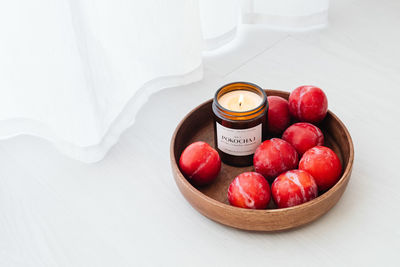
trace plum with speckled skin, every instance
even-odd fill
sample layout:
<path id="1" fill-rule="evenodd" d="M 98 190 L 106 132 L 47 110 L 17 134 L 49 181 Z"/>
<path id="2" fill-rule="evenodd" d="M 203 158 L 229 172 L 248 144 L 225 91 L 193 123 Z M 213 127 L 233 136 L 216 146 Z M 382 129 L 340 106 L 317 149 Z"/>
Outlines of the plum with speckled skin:
<path id="1" fill-rule="evenodd" d="M 295 123 L 285 130 L 282 136 L 282 139 L 290 143 L 296 150 L 300 156 L 304 154 L 307 150 L 315 146 L 320 146 L 324 144 L 324 136 L 321 130 L 316 126 L 312 124 L 308 123 Z"/>
<path id="2" fill-rule="evenodd" d="M 283 172 L 293 169 L 297 168 L 298 160 L 298 155 L 294 147 L 289 143 L 281 139 L 277 138 L 273 138 L 265 141 L 256 149 L 253 160 L 255 171 L 261 174 L 268 180 L 272 182 L 274 178 Z"/>
<path id="3" fill-rule="evenodd" d="M 299 165 L 299 169 L 306 171 L 311 174 L 314 178 L 317 184 L 320 191 L 325 191 L 332 187 L 339 179 L 342 171 L 342 166 L 340 160 L 333 150 L 327 147 L 321 146 L 315 146 L 304 153 L 300 161 Z"/>
<path id="4" fill-rule="evenodd" d="M 295 206 L 306 202 L 316 198 L 318 194 L 318 190 L 317 185 L 313 177 L 308 173 L 304 171 L 300 170 L 292 170 L 284 173 L 278 176 L 273 183 L 271 187 L 272 195 L 274 201 L 279 208 L 283 208 Z"/>
<path id="5" fill-rule="evenodd" d="M 237 176 L 232 182 L 229 187 L 228 192 L 228 199 L 230 204 L 234 206 L 243 208 L 252 209 L 264 209 L 267 207 L 271 197 L 270 187 L 268 183 L 264 177 L 260 174 L 255 172 L 246 172 Z"/>
<path id="6" fill-rule="evenodd" d="M 268 112 L 267 129 L 269 134 L 276 135 L 281 134 L 289 125 L 291 117 L 290 117 L 288 101 L 282 97 L 276 96 L 268 96 Z"/>
<path id="7" fill-rule="evenodd" d="M 290 94 L 289 99 L 289 110 L 291 115 L 296 119 L 303 122 L 317 123 L 323 120 L 326 115 L 328 107 L 328 101 L 326 96 L 324 92 L 319 88 L 314 86 L 307 85 L 305 86 L 301 86 L 297 88 Z"/>
<path id="8" fill-rule="evenodd" d="M 202 141 L 198 141 L 191 144 L 187 147 L 185 149 L 182 153 L 179 161 L 179 165 L 182 172 L 189 181 L 196 185 L 204 185 L 209 184 L 215 180 L 220 170 L 221 166 L 221 160 L 218 152 L 214 149 L 208 144 Z"/>

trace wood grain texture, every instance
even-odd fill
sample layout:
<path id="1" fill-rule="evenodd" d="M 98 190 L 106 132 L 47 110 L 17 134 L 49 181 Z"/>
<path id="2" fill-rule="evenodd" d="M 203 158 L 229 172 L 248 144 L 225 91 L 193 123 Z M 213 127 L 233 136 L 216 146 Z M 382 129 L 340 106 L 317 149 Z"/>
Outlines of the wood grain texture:
<path id="1" fill-rule="evenodd" d="M 229 226 L 245 230 L 262 231 L 276 231 L 294 228 L 313 221 L 327 212 L 335 205 L 342 195 L 350 178 L 354 157 L 354 150 L 351 138 L 344 124 L 330 111 L 320 126 L 325 136 L 325 144 L 333 149 L 339 157 L 343 166 L 343 172 L 342 176 L 335 186 L 312 201 L 293 207 L 282 209 L 275 209 L 272 199 L 268 210 L 253 210 L 234 207 L 229 205 L 227 198 L 227 189 L 232 180 L 239 174 L 246 171 L 253 171 L 253 166 L 247 167 L 234 167 L 222 163 L 221 170 L 215 182 L 205 187 L 196 188 L 189 183 L 180 171 L 177 164 L 180 155 L 186 146 L 196 141 L 204 141 L 215 147 L 213 139 L 213 123 L 211 109 L 212 100 L 211 99 L 193 110 L 184 118 L 178 126 L 171 140 L 171 161 L 173 174 L 177 185 L 183 195 L 195 209 L 210 219 Z M 289 93 L 275 90 L 266 90 L 268 95 L 276 95 L 288 99 Z"/>

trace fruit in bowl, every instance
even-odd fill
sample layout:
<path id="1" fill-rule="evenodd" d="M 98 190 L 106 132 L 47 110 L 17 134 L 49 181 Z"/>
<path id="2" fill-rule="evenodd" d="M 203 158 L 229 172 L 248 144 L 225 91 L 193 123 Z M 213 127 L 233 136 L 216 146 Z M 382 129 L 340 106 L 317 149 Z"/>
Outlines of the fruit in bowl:
<path id="1" fill-rule="evenodd" d="M 287 128 L 282 135 L 282 139 L 290 143 L 296 150 L 300 156 L 304 154 L 307 150 L 315 146 L 319 146 L 324 144 L 324 137 L 322 131 L 316 126 L 312 124 L 308 123 L 300 122 L 302 123 L 296 123 Z"/>
<path id="2" fill-rule="evenodd" d="M 289 125 L 291 119 L 289 109 L 289 105 L 287 100 L 281 97 L 277 96 L 268 96 L 268 109 L 267 130 L 269 134 L 276 135 L 281 134 Z"/>
<path id="3" fill-rule="evenodd" d="M 182 153 L 179 161 L 179 165 L 182 172 L 187 178 L 188 180 L 197 185 L 205 185 L 213 182 L 216 178 L 220 170 L 221 166 L 221 160 L 219 155 L 217 151 L 208 144 L 202 141 L 198 141 L 193 143 L 186 147 Z"/>
<path id="4" fill-rule="evenodd" d="M 296 151 L 293 146 L 289 143 L 281 139 L 277 138 L 273 138 L 265 141 L 256 149 L 254 156 L 254 160 L 253 160 L 255 171 L 263 175 L 268 181 L 272 182 L 274 178 L 283 172 L 296 168 L 298 163 L 298 156 Z"/>
<path id="5" fill-rule="evenodd" d="M 299 165 L 299 169 L 306 171 L 311 174 L 314 178 L 317 184 L 320 191 L 325 191 L 329 189 L 339 180 L 342 170 L 342 166 L 340 160 L 333 150 L 327 147 L 321 146 L 317 146 L 312 148 L 305 152 L 300 161 Z"/>
<path id="6" fill-rule="evenodd" d="M 314 123 L 318 123 L 323 120 L 327 113 L 328 107 L 328 101 L 326 96 L 324 92 L 319 88 L 314 86 L 308 85 L 297 87 L 290 95 L 289 98 L 289 110 L 291 114 L 296 120 L 306 122 Z"/>
<path id="7" fill-rule="evenodd" d="M 271 196 L 269 184 L 261 174 L 254 172 L 246 172 L 242 173 L 235 178 L 230 185 L 228 191 L 228 199 L 230 204 L 237 207 L 252 209 L 265 209 L 268 205 Z"/>
<path id="8" fill-rule="evenodd" d="M 304 171 L 300 170 L 292 170 L 284 173 L 278 176 L 274 181 L 272 185 L 272 193 L 274 201 L 279 208 L 283 208 L 290 207 L 301 204 L 316 198 L 318 194 L 318 190 L 317 185 L 313 177 L 308 173 Z"/>

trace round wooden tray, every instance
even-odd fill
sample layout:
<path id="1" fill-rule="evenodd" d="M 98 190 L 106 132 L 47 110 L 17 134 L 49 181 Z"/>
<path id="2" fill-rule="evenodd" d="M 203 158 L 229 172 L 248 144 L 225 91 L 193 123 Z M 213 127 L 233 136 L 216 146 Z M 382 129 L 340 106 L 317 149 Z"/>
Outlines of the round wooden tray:
<path id="1" fill-rule="evenodd" d="M 288 208 L 280 209 L 275 208 L 272 199 L 268 210 L 256 210 L 246 209 L 230 206 L 227 199 L 227 189 L 232 180 L 240 173 L 254 170 L 253 166 L 245 167 L 234 167 L 222 163 L 221 170 L 215 182 L 205 187 L 196 188 L 188 182 L 178 167 L 179 157 L 186 146 L 196 141 L 205 141 L 215 148 L 213 136 L 212 100 L 209 100 L 191 111 L 178 125 L 172 137 L 170 151 L 172 170 L 176 183 L 182 194 L 193 207 L 208 218 L 223 224 L 240 229 L 258 231 L 276 231 L 293 228 L 313 221 L 331 209 L 341 197 L 350 179 L 354 156 L 353 144 L 349 133 L 345 126 L 330 110 L 323 122 L 319 125 L 325 136 L 325 145 L 333 149 L 339 157 L 343 166 L 343 174 L 339 181 L 329 190 L 315 199 L 300 205 Z M 288 99 L 290 93 L 274 90 L 266 90 L 268 96 L 275 95 Z"/>

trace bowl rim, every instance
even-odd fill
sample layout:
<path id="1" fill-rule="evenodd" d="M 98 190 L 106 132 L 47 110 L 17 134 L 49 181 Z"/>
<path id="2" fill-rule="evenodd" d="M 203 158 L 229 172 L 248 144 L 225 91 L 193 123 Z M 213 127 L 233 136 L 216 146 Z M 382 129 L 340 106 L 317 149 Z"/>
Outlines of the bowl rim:
<path id="1" fill-rule="evenodd" d="M 214 199 L 204 194 L 190 183 L 184 176 L 180 170 L 178 163 L 175 158 L 174 150 L 176 137 L 179 130 L 187 119 L 194 112 L 202 107 L 211 103 L 213 99 L 209 99 L 194 108 L 188 113 L 184 117 L 179 123 L 175 129 L 170 142 L 170 158 L 173 168 L 178 171 L 175 177 L 179 179 L 188 190 L 197 195 L 210 204 L 234 212 L 242 212 L 256 214 L 260 215 L 265 214 L 275 214 L 283 212 L 289 212 L 295 210 L 311 207 L 329 198 L 344 184 L 345 184 L 350 177 L 354 160 L 354 147 L 352 139 L 348 130 L 342 121 L 332 112 L 328 109 L 327 113 L 335 119 L 343 129 L 349 144 L 349 158 L 348 163 L 340 178 L 335 185 L 321 195 L 312 200 L 292 207 L 271 209 L 248 209 L 229 205 Z M 290 94 L 290 92 L 270 89 L 264 89 L 268 97 L 268 93 Z"/>

